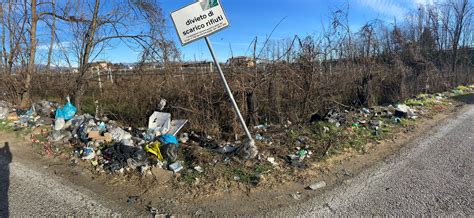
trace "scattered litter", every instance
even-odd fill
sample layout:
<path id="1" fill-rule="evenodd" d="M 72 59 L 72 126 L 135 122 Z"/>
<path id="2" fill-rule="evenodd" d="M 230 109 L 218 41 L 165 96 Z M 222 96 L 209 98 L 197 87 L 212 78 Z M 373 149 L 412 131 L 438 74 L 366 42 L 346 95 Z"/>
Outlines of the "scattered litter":
<path id="1" fill-rule="evenodd" d="M 0 100 L 0 126 L 9 125 L 16 130 L 21 128 L 47 126 L 52 128 L 39 134 L 32 134 L 32 141 L 37 144 L 43 146 L 46 155 L 54 155 L 59 153 L 59 145 L 67 144 L 74 148 L 73 158 L 78 161 L 83 160 L 95 167 L 98 172 L 121 173 L 139 170 L 143 175 L 152 174 L 159 181 L 169 181 L 173 173 L 180 172 L 183 168 L 183 162 L 179 160 L 179 155 L 192 151 L 193 158 L 199 159 L 192 168 L 187 170 L 204 173 L 203 167 L 211 167 L 205 163 L 218 164 L 228 164 L 232 162 L 240 163 L 239 157 L 243 159 L 250 159 L 258 157 L 260 161 L 267 161 L 275 167 L 286 164 L 299 169 L 308 168 L 309 159 L 313 154 L 319 158 L 320 152 L 310 150 L 318 143 L 313 137 L 299 136 L 297 131 L 293 132 L 293 123 L 287 121 L 281 125 L 270 126 L 265 123 L 253 127 L 255 140 L 259 142 L 264 141 L 266 145 L 271 145 L 280 146 L 279 137 L 272 133 L 280 127 L 291 134 L 296 133 L 295 138 L 291 137 L 292 149 L 286 157 L 276 153 L 269 153 L 277 156 L 280 162 L 276 162 L 276 157 L 267 157 L 268 153 L 259 154 L 254 140 L 220 142 L 210 134 L 193 132 L 178 134 L 189 121 L 182 119 L 172 120 L 171 114 L 162 112 L 166 105 L 166 100 L 162 99 L 157 110 L 149 117 L 148 128 L 135 128 L 122 126 L 106 117 L 93 116 L 88 114 L 77 115 L 77 110 L 68 97 L 63 107 L 57 103 L 42 101 L 37 102 L 27 109 L 16 109 L 9 103 Z M 381 134 L 383 129 L 407 119 L 417 119 L 429 114 L 430 109 L 425 109 L 423 105 L 443 103 L 432 107 L 434 111 L 442 111 L 447 109 L 446 105 L 451 103 L 442 100 L 453 95 L 448 92 L 442 95 L 420 95 L 412 101 L 408 100 L 403 104 L 365 108 L 347 108 L 347 110 L 334 109 L 324 114 L 316 114 L 312 115 L 310 122 L 327 136 L 338 133 L 358 134 L 358 131 L 368 130 L 377 135 Z M 203 148 L 223 155 L 219 159 L 218 154 L 198 156 Z M 313 190 L 325 187 L 327 183 L 319 182 L 307 187 Z M 234 179 L 238 181 L 245 179 L 235 175 Z M 463 89 L 459 88 L 452 92 L 462 92 Z M 302 194 L 295 194 L 299 200 Z M 260 173 L 257 178 L 263 178 Z M 203 147 L 195 149 L 197 145 Z"/>
<path id="2" fill-rule="evenodd" d="M 132 135 L 126 131 L 118 127 L 114 127 L 109 130 L 109 132 L 111 135 L 114 141 L 118 142 L 122 142 L 128 140 L 130 140 L 132 137 Z"/>
<path id="3" fill-rule="evenodd" d="M 394 119 L 394 123 L 400 123 L 403 121 L 398 117 L 394 117 L 393 121 Z"/>
<path id="4" fill-rule="evenodd" d="M 113 137 L 111 133 L 104 133 L 102 136 L 101 133 L 98 131 L 90 131 L 88 134 L 88 138 L 93 140 L 96 141 L 112 142 L 113 141 Z"/>
<path id="5" fill-rule="evenodd" d="M 65 125 L 65 119 L 63 118 L 56 118 L 54 125 L 54 130 L 59 131 L 63 129 Z"/>
<path id="6" fill-rule="evenodd" d="M 161 99 L 159 105 L 159 110 L 162 111 L 165 107 L 167 103 L 167 100 L 165 99 Z"/>
<path id="7" fill-rule="evenodd" d="M 114 172 L 118 171 L 127 166 L 132 165 L 132 167 L 137 167 L 147 164 L 145 163 L 146 157 L 146 152 L 142 149 L 138 147 L 133 147 L 121 144 L 122 143 L 118 143 L 113 146 L 108 148 L 103 151 L 104 163 L 104 169 L 109 171 Z"/>
<path id="8" fill-rule="evenodd" d="M 66 131 L 59 131 L 53 130 L 48 138 L 48 140 L 52 141 L 53 142 L 66 141 L 72 138 L 72 134 L 70 132 Z"/>
<path id="9" fill-rule="evenodd" d="M 395 109 L 395 116 L 401 118 L 406 118 L 412 116 L 414 116 L 414 112 L 411 110 L 409 106 L 403 104 L 399 104 Z"/>
<path id="10" fill-rule="evenodd" d="M 298 153 L 299 158 L 301 159 L 305 158 L 308 153 L 308 151 L 304 150 L 299 150 Z"/>
<path id="11" fill-rule="evenodd" d="M 172 120 L 171 123 L 171 127 L 169 131 L 166 133 L 174 136 L 176 136 L 179 131 L 183 128 L 188 121 L 189 120 Z"/>
<path id="12" fill-rule="evenodd" d="M 189 135 L 186 133 L 184 133 L 180 135 L 179 140 L 180 143 L 187 143 L 189 140 Z"/>
<path id="13" fill-rule="evenodd" d="M 171 127 L 171 114 L 167 113 L 159 112 L 156 111 L 149 117 L 149 121 L 148 128 L 155 131 L 155 132 L 157 136 L 166 134 L 170 129 Z"/>
<path id="14" fill-rule="evenodd" d="M 63 108 L 57 108 L 56 111 L 56 119 L 63 119 L 66 121 L 72 119 L 75 115 L 77 111 L 77 108 L 70 102 L 70 98 L 68 97 L 67 96 L 67 101 L 68 101 L 64 106 Z"/>
<path id="15" fill-rule="evenodd" d="M 278 164 L 279 163 L 275 162 L 275 158 L 273 157 L 268 157 L 267 160 L 269 162 L 274 166 L 278 166 Z"/>
<path id="16" fill-rule="evenodd" d="M 195 166 L 194 169 L 195 170 L 200 173 L 203 173 L 204 171 L 202 167 L 200 166 Z"/>
<path id="17" fill-rule="evenodd" d="M 269 127 L 267 126 L 269 125 L 261 124 L 254 127 L 256 129 L 261 129 L 265 130 Z"/>
<path id="18" fill-rule="evenodd" d="M 160 141 L 164 144 L 172 144 L 177 145 L 179 144 L 178 140 L 175 136 L 167 134 L 165 135 L 164 135 L 160 137 Z"/>
<path id="19" fill-rule="evenodd" d="M 182 164 L 180 162 L 176 162 L 174 163 L 169 165 L 168 168 L 175 173 L 176 173 L 182 170 L 183 168 Z"/>
<path id="20" fill-rule="evenodd" d="M 99 162 L 96 160 L 91 160 L 92 167 L 93 165 L 95 167 L 99 165 Z"/>
<path id="21" fill-rule="evenodd" d="M 217 152 L 223 154 L 228 154 L 233 152 L 237 150 L 237 147 L 236 147 L 232 145 L 224 145 L 224 146 L 216 148 L 217 149 L 213 149 Z"/>
<path id="22" fill-rule="evenodd" d="M 297 168 L 304 169 L 308 168 L 308 165 L 301 160 L 299 155 L 291 154 L 287 156 L 287 162 L 292 166 Z"/>
<path id="23" fill-rule="evenodd" d="M 154 154 L 156 157 L 157 155 L 158 160 L 163 161 L 164 161 L 164 159 L 161 153 L 160 149 L 161 143 L 159 142 L 156 142 L 148 144 L 144 148 L 146 152 Z"/>
<path id="24" fill-rule="evenodd" d="M 296 200 L 300 200 L 302 196 L 303 195 L 299 192 L 295 193 L 290 195 Z"/>
<path id="25" fill-rule="evenodd" d="M 307 187 L 312 190 L 316 190 L 322 188 L 323 188 L 327 185 L 326 184 L 324 181 L 321 181 L 314 183 Z"/>
<path id="26" fill-rule="evenodd" d="M 83 154 L 82 152 L 82 158 L 80 159 L 85 160 L 90 160 L 94 158 L 95 158 L 96 154 L 93 148 L 92 148 L 87 147 L 82 150 Z"/>
<path id="27" fill-rule="evenodd" d="M 16 112 L 12 112 L 8 114 L 7 119 L 9 121 L 18 121 L 19 119 L 19 117 Z"/>
<path id="28" fill-rule="evenodd" d="M 323 132 L 326 133 L 330 131 L 330 129 L 329 128 L 325 126 L 324 128 L 323 126 Z"/>
<path id="29" fill-rule="evenodd" d="M 174 162 L 178 160 L 178 145 L 176 144 L 165 144 L 161 146 L 160 149 L 162 153 L 161 154 L 163 155 L 164 159 L 170 162 Z"/>
<path id="30" fill-rule="evenodd" d="M 370 110 L 366 108 L 362 108 L 362 112 L 366 114 L 370 114 L 372 112 Z"/>
<path id="31" fill-rule="evenodd" d="M 9 103 L 4 101 L 0 101 L 0 120 L 6 120 L 12 107 Z"/>
<path id="32" fill-rule="evenodd" d="M 242 158 L 247 159 L 252 159 L 258 156 L 258 150 L 255 144 L 255 141 L 253 140 L 246 139 L 243 144 L 239 147 L 238 151 L 237 151 Z"/>

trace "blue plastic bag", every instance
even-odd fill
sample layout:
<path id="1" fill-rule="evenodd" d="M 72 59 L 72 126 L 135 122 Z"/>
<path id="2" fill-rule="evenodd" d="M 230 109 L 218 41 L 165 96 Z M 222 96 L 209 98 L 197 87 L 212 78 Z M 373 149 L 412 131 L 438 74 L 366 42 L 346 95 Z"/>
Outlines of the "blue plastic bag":
<path id="1" fill-rule="evenodd" d="M 57 108 L 55 112 L 55 119 L 64 119 L 64 113 L 62 109 L 63 108 Z"/>
<path id="2" fill-rule="evenodd" d="M 57 108 L 55 114 L 55 118 L 58 119 L 62 118 L 63 119 L 67 121 L 73 119 L 77 111 L 77 108 L 73 105 L 70 103 L 70 99 L 71 98 L 67 97 L 67 101 L 68 101 L 63 108 Z"/>
<path id="3" fill-rule="evenodd" d="M 168 134 L 162 136 L 161 135 L 160 140 L 163 144 L 163 145 L 170 144 L 178 145 L 179 143 L 176 137 L 172 135 Z"/>
<path id="4" fill-rule="evenodd" d="M 77 108 L 69 102 L 63 107 L 64 118 L 66 121 L 72 119 L 75 115 L 77 111 Z"/>

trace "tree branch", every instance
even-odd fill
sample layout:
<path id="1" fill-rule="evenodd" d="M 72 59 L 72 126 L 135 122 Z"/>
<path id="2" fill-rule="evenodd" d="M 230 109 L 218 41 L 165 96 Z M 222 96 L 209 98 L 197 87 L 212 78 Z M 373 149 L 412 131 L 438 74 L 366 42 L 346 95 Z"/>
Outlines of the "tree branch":
<path id="1" fill-rule="evenodd" d="M 41 17 L 45 15 L 52 16 L 58 19 L 69 22 L 80 22 L 87 23 L 92 21 L 86 19 L 73 16 L 63 16 L 50 12 L 43 12 L 39 14 L 39 17 Z"/>

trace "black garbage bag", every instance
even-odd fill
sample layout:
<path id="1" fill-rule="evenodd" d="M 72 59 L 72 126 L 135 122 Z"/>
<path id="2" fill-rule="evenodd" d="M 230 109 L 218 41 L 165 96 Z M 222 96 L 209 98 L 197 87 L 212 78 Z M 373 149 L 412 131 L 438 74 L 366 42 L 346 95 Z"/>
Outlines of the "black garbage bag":
<path id="1" fill-rule="evenodd" d="M 103 156 L 106 161 L 104 164 L 104 169 L 113 172 L 117 171 L 125 167 L 129 166 L 129 163 L 133 163 L 134 167 L 142 166 L 146 164 L 146 152 L 142 148 L 129 146 L 118 143 L 111 147 L 107 148 L 103 151 Z"/>
<path id="2" fill-rule="evenodd" d="M 171 163 L 176 162 L 178 159 L 178 148 L 179 146 L 175 144 L 166 144 L 160 147 L 162 154 L 167 161 Z"/>
<path id="3" fill-rule="evenodd" d="M 209 139 L 203 136 L 199 135 L 195 133 L 191 133 L 189 137 L 191 140 L 199 143 L 201 147 L 203 147 L 209 149 L 217 149 L 220 147 L 218 143 L 215 140 Z"/>

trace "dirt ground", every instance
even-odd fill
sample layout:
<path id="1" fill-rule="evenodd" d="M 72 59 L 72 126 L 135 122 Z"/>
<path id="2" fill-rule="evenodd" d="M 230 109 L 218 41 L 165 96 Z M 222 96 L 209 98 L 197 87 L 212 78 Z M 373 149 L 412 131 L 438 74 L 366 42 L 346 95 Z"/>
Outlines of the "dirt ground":
<path id="1" fill-rule="evenodd" d="M 305 173 L 299 174 L 299 182 L 273 181 L 261 186 L 257 186 L 253 188 L 237 183 L 228 184 L 224 187 L 213 184 L 199 184 L 210 189 L 206 192 L 194 192 L 189 189 L 177 188 L 171 181 L 176 181 L 179 175 L 173 175 L 167 171 L 153 171 L 158 176 L 148 175 L 144 177 L 133 174 L 129 174 L 120 176 L 101 174 L 86 169 L 91 168 L 90 163 L 82 162 L 74 162 L 70 157 L 62 156 L 55 158 L 50 158 L 42 156 L 32 149 L 29 136 L 21 137 L 14 133 L 0 133 L 0 139 L 7 141 L 15 141 L 18 146 L 11 148 L 13 155 L 26 163 L 64 178 L 76 185 L 89 189 L 105 199 L 108 199 L 115 204 L 123 205 L 125 212 L 138 212 L 134 215 L 150 215 L 150 209 L 156 209 L 154 213 L 158 214 L 185 215 L 208 215 L 212 216 L 262 214 L 277 208 L 285 207 L 306 200 L 351 178 L 362 170 L 380 161 L 395 153 L 408 142 L 436 125 L 442 120 L 455 116 L 462 108 L 462 101 L 447 110 L 428 119 L 420 120 L 410 125 L 402 131 L 394 134 L 388 139 L 375 143 L 366 144 L 364 153 L 349 150 L 325 160 L 314 164 Z M 309 190 L 305 187 L 317 181 L 325 181 L 328 186 L 318 191 Z M 272 179 L 264 176 L 263 181 Z M 217 179 L 214 183 L 220 183 Z"/>

